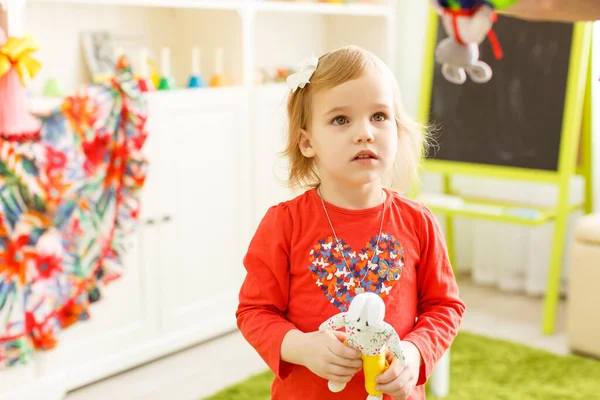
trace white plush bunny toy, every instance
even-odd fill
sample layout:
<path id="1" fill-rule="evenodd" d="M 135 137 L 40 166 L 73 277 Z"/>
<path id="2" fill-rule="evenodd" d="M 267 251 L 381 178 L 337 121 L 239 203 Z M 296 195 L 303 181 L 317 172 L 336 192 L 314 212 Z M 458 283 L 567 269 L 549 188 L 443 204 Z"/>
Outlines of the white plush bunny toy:
<path id="1" fill-rule="evenodd" d="M 362 352 L 363 366 L 365 378 L 365 387 L 368 394 L 367 400 L 382 400 L 382 393 L 375 389 L 375 378 L 386 370 L 388 366 L 386 359 L 386 351 L 389 349 L 402 365 L 406 365 L 406 361 L 399 336 L 392 326 L 384 321 L 385 311 L 385 305 L 381 297 L 374 293 L 360 293 L 351 301 L 348 311 L 333 316 L 321 324 L 319 331 L 334 330 L 345 328 L 348 346 L 358 349 Z M 338 392 L 344 389 L 345 385 L 329 381 L 328 385 L 331 392 Z"/>
<path id="2" fill-rule="evenodd" d="M 461 84 L 466 81 L 467 75 L 476 83 L 486 83 L 492 78 L 492 70 L 490 66 L 479 59 L 479 44 L 489 35 L 497 58 L 501 57 L 497 39 L 493 34 L 492 27 L 496 19 L 495 9 L 487 3 L 483 2 L 478 7 L 471 10 L 453 10 L 439 6 L 439 0 L 429 0 L 439 16 L 443 27 L 448 36 L 439 42 L 435 52 L 436 61 L 442 65 L 442 74 L 449 81 L 456 84 Z"/>

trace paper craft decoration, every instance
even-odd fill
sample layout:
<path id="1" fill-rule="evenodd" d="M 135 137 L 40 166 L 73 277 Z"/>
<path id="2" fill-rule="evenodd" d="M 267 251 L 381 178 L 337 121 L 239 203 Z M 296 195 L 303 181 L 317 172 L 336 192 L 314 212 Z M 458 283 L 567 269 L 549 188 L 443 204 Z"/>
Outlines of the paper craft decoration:
<path id="1" fill-rule="evenodd" d="M 59 106 L 39 117 L 40 129 L 32 136 L 0 140 L 0 369 L 27 362 L 33 350 L 49 350 L 56 346 L 61 330 L 90 317 L 90 304 L 100 300 L 105 285 L 121 276 L 123 269 L 123 257 L 139 217 L 140 191 L 145 181 L 147 162 L 142 150 L 145 140 L 146 107 L 127 59 L 121 58 L 113 78 L 104 84 L 91 84 L 65 98 Z"/>

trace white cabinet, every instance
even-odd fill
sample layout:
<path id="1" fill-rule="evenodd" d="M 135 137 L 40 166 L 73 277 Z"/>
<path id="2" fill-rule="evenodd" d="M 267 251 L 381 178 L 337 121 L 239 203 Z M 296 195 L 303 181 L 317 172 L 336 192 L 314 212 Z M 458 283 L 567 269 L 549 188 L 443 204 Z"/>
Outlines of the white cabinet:
<path id="1" fill-rule="evenodd" d="M 141 220 L 125 260 L 125 274 L 103 290 L 104 298 L 91 306 L 91 319 L 77 323 L 60 334 L 58 347 L 50 351 L 36 353 L 32 363 L 0 373 L 0 383 L 10 391 L 2 394 L 1 399 L 35 399 L 52 388 L 59 394 L 89 383 L 234 329 L 238 290 L 244 276 L 242 260 L 246 247 L 254 213 L 249 189 L 252 169 L 247 167 L 251 156 L 248 143 L 248 116 L 249 90 L 241 88 L 229 88 L 193 92 L 181 91 L 148 95 L 149 119 L 147 125 L 149 135 L 145 148 L 150 165 L 142 196 Z M 5 379 L 10 379 L 10 386 L 4 386 Z"/>
<path id="2" fill-rule="evenodd" d="M 265 69 L 292 68 L 313 53 L 318 54 L 349 44 L 360 45 L 379 56 L 395 71 L 397 54 L 396 0 L 355 0 L 356 4 L 327 4 L 319 1 L 211 0 L 10 0 L 26 3 L 25 12 L 26 20 L 18 22 L 40 42 L 40 50 L 34 54 L 44 65 L 30 89 L 33 93 L 40 94 L 47 79 L 52 77 L 57 78 L 69 92 L 90 80 L 90 72 L 85 60 L 85 50 L 81 43 L 82 32 L 107 31 L 113 36 L 114 45 L 132 58 L 134 69 L 138 69 L 139 49 L 148 49 L 160 68 L 159 56 L 162 48 L 167 46 L 171 51 L 170 67 L 178 87 L 186 87 L 191 71 L 193 47 L 201 51 L 200 63 L 201 71 L 207 81 L 217 70 L 217 47 L 223 50 L 222 70 L 230 79 L 232 85 L 254 85 L 256 75 Z"/>
<path id="3" fill-rule="evenodd" d="M 235 326 L 234 315 L 238 291 L 242 276 L 241 262 L 248 216 L 243 209 L 249 197 L 241 184 L 248 169 L 241 161 L 240 152 L 248 151 L 240 148 L 247 136 L 245 117 L 248 100 L 246 90 L 233 88 L 227 90 L 167 93 L 151 98 L 151 107 L 160 111 L 160 120 L 155 121 L 161 149 L 158 171 L 160 183 L 160 199 L 165 215 L 172 222 L 161 227 L 159 249 L 159 265 L 157 271 L 161 333 L 166 334 L 189 330 L 198 331 L 197 338 L 214 336 L 219 331 Z"/>
<path id="4" fill-rule="evenodd" d="M 55 375 L 58 380 L 67 379 L 70 386 L 75 387 L 109 374 L 117 363 L 122 368 L 130 367 L 133 361 L 127 355 L 137 344 L 145 342 L 156 335 L 155 320 L 156 318 L 145 299 L 148 288 L 146 284 L 147 274 L 144 270 L 142 240 L 147 238 L 147 232 L 143 227 L 138 232 L 133 246 L 125 258 L 126 273 L 103 290 L 103 298 L 91 308 L 91 316 L 90 320 L 73 325 L 61 333 L 57 347 L 51 351 L 37 353 L 35 358 L 39 373 L 43 376 Z"/>

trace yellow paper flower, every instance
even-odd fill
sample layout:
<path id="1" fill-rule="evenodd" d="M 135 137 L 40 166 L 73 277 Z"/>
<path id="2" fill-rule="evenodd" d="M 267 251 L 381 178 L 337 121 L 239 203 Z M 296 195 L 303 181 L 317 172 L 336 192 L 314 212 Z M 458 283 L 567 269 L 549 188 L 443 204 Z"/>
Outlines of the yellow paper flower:
<path id="1" fill-rule="evenodd" d="M 26 87 L 40 70 L 42 65 L 36 60 L 29 55 L 38 49 L 38 47 L 30 35 L 22 38 L 10 37 L 4 45 L 0 46 L 0 79 L 13 67 L 18 73 L 22 85 Z"/>

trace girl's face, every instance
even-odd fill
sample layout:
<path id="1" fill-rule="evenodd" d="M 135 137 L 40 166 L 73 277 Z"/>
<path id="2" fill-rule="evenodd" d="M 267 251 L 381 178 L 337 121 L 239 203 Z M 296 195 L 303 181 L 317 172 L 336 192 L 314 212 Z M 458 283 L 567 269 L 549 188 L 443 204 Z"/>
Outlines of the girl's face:
<path id="1" fill-rule="evenodd" d="M 334 181 L 345 186 L 357 186 L 369 184 L 381 180 L 383 176 L 393 165 L 396 156 L 398 141 L 398 129 L 395 121 L 394 108 L 394 92 L 385 75 L 374 67 L 370 67 L 357 79 L 349 81 L 332 88 L 315 93 L 312 100 L 312 120 L 300 143 L 300 149 L 305 156 L 315 159 L 322 182 Z"/>

